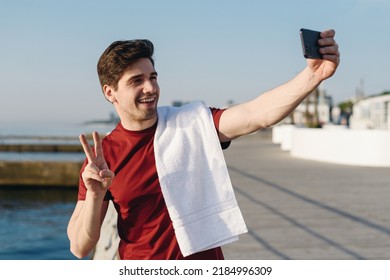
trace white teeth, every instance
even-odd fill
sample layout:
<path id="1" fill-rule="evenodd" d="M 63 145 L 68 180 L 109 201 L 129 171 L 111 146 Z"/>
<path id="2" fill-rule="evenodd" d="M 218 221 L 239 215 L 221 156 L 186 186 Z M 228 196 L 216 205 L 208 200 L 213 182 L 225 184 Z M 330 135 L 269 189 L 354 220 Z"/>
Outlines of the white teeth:
<path id="1" fill-rule="evenodd" d="M 140 103 L 143 103 L 152 102 L 156 99 L 152 98 L 147 98 L 139 100 Z"/>

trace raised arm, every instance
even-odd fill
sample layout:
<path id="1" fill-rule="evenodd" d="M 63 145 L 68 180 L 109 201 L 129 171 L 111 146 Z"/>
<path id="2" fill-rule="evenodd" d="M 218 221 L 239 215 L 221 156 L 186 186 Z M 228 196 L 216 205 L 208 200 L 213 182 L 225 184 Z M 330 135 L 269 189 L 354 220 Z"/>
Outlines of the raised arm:
<path id="1" fill-rule="evenodd" d="M 114 178 L 114 174 L 109 170 L 104 157 L 100 138 L 98 133 L 94 132 L 93 136 L 95 148 L 95 152 L 92 151 L 85 136 L 81 134 L 80 140 L 87 158 L 88 162 L 82 174 L 82 178 L 87 190 L 85 201 L 78 201 L 76 205 L 75 209 L 69 222 L 67 231 L 70 242 L 70 250 L 76 257 L 81 258 L 87 256 L 97 243 L 100 237 L 101 226 L 107 211 L 108 203 L 104 198 L 108 188 Z"/>
<path id="2" fill-rule="evenodd" d="M 273 125 L 285 118 L 289 114 L 324 80 L 332 76 L 335 72 L 339 64 L 340 56 L 337 43 L 334 39 L 335 34 L 335 30 L 328 30 L 321 33 L 321 38 L 318 42 L 320 46 L 320 51 L 323 55 L 323 59 L 307 59 L 307 67 L 290 81 L 262 94 L 256 98 L 248 102 L 237 105 L 227 109 L 221 116 L 219 127 L 221 141 L 228 141 L 233 139 Z"/>

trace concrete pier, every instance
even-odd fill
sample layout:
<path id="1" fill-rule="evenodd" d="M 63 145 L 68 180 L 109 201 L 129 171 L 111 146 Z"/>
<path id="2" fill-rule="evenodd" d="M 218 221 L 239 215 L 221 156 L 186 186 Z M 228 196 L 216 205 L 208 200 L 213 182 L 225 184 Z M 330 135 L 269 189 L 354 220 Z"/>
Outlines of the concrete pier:
<path id="1" fill-rule="evenodd" d="M 223 247 L 226 259 L 255 259 L 264 260 L 293 259 L 369 259 L 373 260 L 390 259 L 390 170 L 386 168 L 349 166 L 295 158 L 287 152 L 281 150 L 280 145 L 272 143 L 269 132 L 260 132 L 234 141 L 225 154 L 237 199 L 250 232 L 242 235 L 239 241 Z"/>
<path id="2" fill-rule="evenodd" d="M 79 172 L 83 162 L 64 162 L 28 161 L 16 162 L 0 161 L 0 186 L 14 186 L 18 185 L 20 186 L 43 187 L 78 187 Z"/>
<path id="3" fill-rule="evenodd" d="M 76 145 L 70 144 L 4 144 L 0 145 L 0 151 L 7 152 L 66 152 L 64 153 L 71 152 L 75 153 L 79 152 L 83 152 L 83 148 L 80 144 Z"/>
<path id="4" fill-rule="evenodd" d="M 56 187 L 78 187 L 79 173 L 82 164 L 82 160 L 74 159 L 71 161 L 57 159 L 55 160 L 35 160 L 0 160 L 0 186 L 19 186 Z M 42 155 L 54 156 L 62 154 L 83 153 L 83 149 L 79 143 L 75 144 L 54 143 L 18 144 L 3 144 L 0 145 L 0 152 L 9 153 L 17 153 L 22 156 L 26 153 L 33 154 L 39 153 Z"/>

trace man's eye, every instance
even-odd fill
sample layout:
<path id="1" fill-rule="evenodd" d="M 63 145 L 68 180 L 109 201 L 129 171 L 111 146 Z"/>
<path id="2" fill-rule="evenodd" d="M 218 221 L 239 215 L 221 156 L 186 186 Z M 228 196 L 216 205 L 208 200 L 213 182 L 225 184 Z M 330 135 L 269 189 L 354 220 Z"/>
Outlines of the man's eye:
<path id="1" fill-rule="evenodd" d="M 131 84 L 139 84 L 143 81 L 140 79 L 135 79 L 131 81 Z"/>

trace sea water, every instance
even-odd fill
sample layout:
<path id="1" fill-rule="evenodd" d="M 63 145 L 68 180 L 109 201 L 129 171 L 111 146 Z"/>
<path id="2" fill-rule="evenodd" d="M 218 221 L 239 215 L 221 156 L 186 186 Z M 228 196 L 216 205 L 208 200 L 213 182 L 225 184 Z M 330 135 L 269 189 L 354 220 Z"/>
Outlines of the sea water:
<path id="1" fill-rule="evenodd" d="M 53 189 L 9 187 L 5 188 L 3 186 L 0 190 L 0 260 L 62 260 L 77 259 L 70 253 L 69 246 L 69 242 L 66 231 L 68 222 L 74 208 L 77 198 L 77 189 Z"/>

